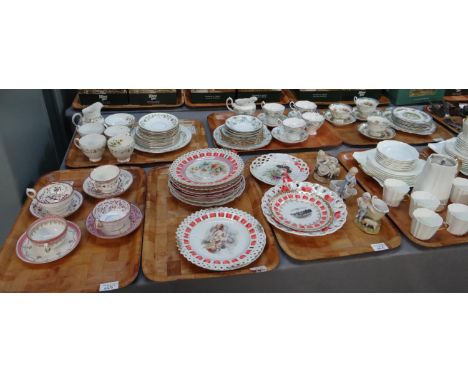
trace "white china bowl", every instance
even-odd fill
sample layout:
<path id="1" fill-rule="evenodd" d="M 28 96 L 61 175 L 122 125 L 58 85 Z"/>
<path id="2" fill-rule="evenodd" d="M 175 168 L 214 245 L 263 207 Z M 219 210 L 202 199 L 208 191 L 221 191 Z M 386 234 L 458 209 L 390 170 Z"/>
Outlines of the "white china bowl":
<path id="1" fill-rule="evenodd" d="M 129 135 L 130 133 L 130 128 L 126 126 L 122 125 L 112 125 L 105 129 L 104 134 L 108 139 L 118 135 Z"/>
<path id="2" fill-rule="evenodd" d="M 378 143 L 377 147 L 377 151 L 382 154 L 386 157 L 394 161 L 401 162 L 413 162 L 418 160 L 419 154 L 417 150 L 408 144 L 399 141 L 391 140 L 387 140 Z"/>

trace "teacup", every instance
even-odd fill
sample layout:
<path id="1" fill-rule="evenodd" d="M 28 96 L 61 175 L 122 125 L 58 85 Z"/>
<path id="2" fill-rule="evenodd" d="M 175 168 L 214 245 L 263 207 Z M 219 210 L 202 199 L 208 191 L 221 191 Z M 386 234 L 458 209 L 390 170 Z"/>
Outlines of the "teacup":
<path id="1" fill-rule="evenodd" d="M 129 229 L 131 224 L 130 219 L 130 211 L 131 207 L 129 202 L 119 198 L 112 198 L 99 202 L 94 208 L 92 213 L 95 220 L 95 228 L 99 229 L 103 234 L 110 236 L 114 236 L 125 232 Z"/>
<path id="2" fill-rule="evenodd" d="M 277 123 L 279 117 L 280 118 L 282 114 L 283 115 L 285 108 L 286 107 L 278 103 L 265 103 L 263 100 L 261 104 L 262 109 L 265 114 L 267 124 L 271 124 L 273 125 Z"/>
<path id="3" fill-rule="evenodd" d="M 324 118 L 320 113 L 316 112 L 305 112 L 302 116 L 302 117 L 305 121 L 307 126 L 307 130 L 310 136 L 311 135 L 316 135 L 318 130 L 323 124 L 325 119 Z"/>
<path id="4" fill-rule="evenodd" d="M 450 201 L 453 203 L 468 204 L 468 179 L 458 177 L 453 180 L 452 187 L 450 197 Z"/>
<path id="5" fill-rule="evenodd" d="M 110 151 L 112 155 L 116 158 L 119 163 L 125 163 L 130 161 L 130 158 L 134 150 L 135 145 L 134 138 L 129 135 L 120 134 L 113 137 L 108 140 L 107 144 Z"/>
<path id="6" fill-rule="evenodd" d="M 120 168 L 114 165 L 104 165 L 96 168 L 92 170 L 90 174 L 90 178 L 94 183 L 96 188 L 99 192 L 106 193 L 110 193 L 115 192 L 118 187 L 119 182 Z"/>
<path id="7" fill-rule="evenodd" d="M 278 124 L 282 124 L 283 131 L 288 140 L 293 141 L 298 141 L 303 138 L 306 131 L 306 121 L 300 118 L 287 118 L 282 121 L 278 119 Z"/>
<path id="8" fill-rule="evenodd" d="M 130 128 L 126 126 L 122 125 L 114 125 L 107 127 L 104 132 L 104 134 L 108 139 L 118 135 L 130 135 Z"/>
<path id="9" fill-rule="evenodd" d="M 104 135 L 96 134 L 90 134 L 80 138 L 75 138 L 74 142 L 75 146 L 79 148 L 89 159 L 92 162 L 97 162 L 101 160 L 106 146 L 106 139 Z"/>
<path id="10" fill-rule="evenodd" d="M 104 105 L 100 102 L 96 102 L 82 110 L 82 113 L 75 113 L 72 117 L 72 123 L 77 127 L 82 124 L 89 123 L 97 122 L 104 123 L 104 119 L 101 114 L 101 110 Z"/>
<path id="11" fill-rule="evenodd" d="M 389 124 L 388 120 L 386 118 L 379 116 L 368 116 L 367 119 L 368 130 L 370 135 L 378 137 L 382 135 L 385 131 Z"/>
<path id="12" fill-rule="evenodd" d="M 410 231 L 413 236 L 420 240 L 427 240 L 431 239 L 443 224 L 443 220 L 441 216 L 432 210 L 425 208 L 418 208 L 413 211 Z"/>
<path id="13" fill-rule="evenodd" d="M 54 182 L 56 183 L 51 183 L 43 187 L 37 192 L 31 188 L 26 188 L 26 195 L 30 198 L 35 200 L 46 210 L 49 215 L 55 215 L 59 216 L 63 215 L 67 212 L 68 208 L 72 201 L 73 187 L 69 183 L 61 182 Z"/>
<path id="14" fill-rule="evenodd" d="M 375 112 L 379 102 L 377 99 L 365 97 L 354 97 L 354 101 L 356 105 L 358 112 L 361 116 L 366 117 L 372 113 Z"/>
<path id="15" fill-rule="evenodd" d="M 91 123 L 87 123 L 80 125 L 77 127 L 77 131 L 80 137 L 83 137 L 90 134 L 101 134 L 103 133 L 105 128 L 104 127 L 103 123 L 97 122 L 93 122 Z"/>
<path id="16" fill-rule="evenodd" d="M 405 182 L 401 180 L 388 178 L 384 181 L 383 194 L 383 198 L 387 205 L 391 207 L 398 207 L 402 200 L 408 193 L 410 189 L 409 185 Z"/>
<path id="17" fill-rule="evenodd" d="M 62 218 L 53 216 L 54 217 L 47 217 L 39 219 L 30 225 L 26 232 L 26 234 L 29 240 L 35 247 L 48 253 L 52 249 L 56 247 L 62 243 L 65 237 L 67 231 L 68 225 L 66 220 Z"/>
<path id="18" fill-rule="evenodd" d="M 329 104 L 329 109 L 332 115 L 333 119 L 340 120 L 345 120 L 350 118 L 351 116 L 352 111 L 352 107 L 346 104 L 334 103 L 330 105 Z"/>
<path id="19" fill-rule="evenodd" d="M 312 113 L 316 111 L 317 109 L 317 105 L 313 102 L 306 100 L 300 100 L 295 102 L 291 101 L 289 105 L 292 110 L 296 110 L 302 114 L 308 112 Z"/>
<path id="20" fill-rule="evenodd" d="M 438 198 L 429 192 L 425 191 L 412 191 L 410 199 L 409 214 L 411 218 L 415 209 L 419 208 L 425 208 L 434 211 L 438 208 L 440 202 Z"/>
<path id="21" fill-rule="evenodd" d="M 465 235 L 468 231 L 468 205 L 458 203 L 454 203 L 449 205 L 447 209 L 447 213 L 446 222 L 448 226 L 447 231 L 452 234 L 457 236 L 461 236 Z"/>

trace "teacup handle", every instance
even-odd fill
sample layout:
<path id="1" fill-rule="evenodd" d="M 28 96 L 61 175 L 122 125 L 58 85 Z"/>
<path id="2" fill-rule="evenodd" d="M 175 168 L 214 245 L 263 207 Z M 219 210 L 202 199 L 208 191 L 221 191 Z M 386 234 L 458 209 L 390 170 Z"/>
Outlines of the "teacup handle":
<path id="1" fill-rule="evenodd" d="M 49 243 L 45 243 L 44 246 L 44 250 L 46 253 L 50 252 L 50 248 L 51 249 L 49 245 L 47 244 Z"/>
<path id="2" fill-rule="evenodd" d="M 234 112 L 234 109 L 232 107 L 233 103 L 234 103 L 232 98 L 230 97 L 226 99 L 226 106 L 229 111 Z"/>
<path id="3" fill-rule="evenodd" d="M 277 121 L 278 125 L 281 126 L 283 122 L 282 119 L 278 118 Z"/>
<path id="4" fill-rule="evenodd" d="M 79 143 L 79 139 L 80 138 L 76 137 L 73 142 L 76 147 L 81 150 L 81 148 Z"/>
<path id="5" fill-rule="evenodd" d="M 82 124 L 82 117 L 81 113 L 75 113 L 72 117 L 72 122 L 76 128 Z M 80 117 L 79 118 L 78 124 L 77 122 L 75 122 L 76 117 Z"/>
<path id="6" fill-rule="evenodd" d="M 293 101 L 290 101 L 289 106 L 291 109 L 295 110 L 296 109 L 295 104 Z"/>
<path id="7" fill-rule="evenodd" d="M 265 104 L 267 103 L 264 101 L 262 101 L 261 104 L 261 108 L 263 109 Z"/>
<path id="8" fill-rule="evenodd" d="M 356 105 L 356 101 L 358 100 L 358 97 L 356 96 L 354 96 L 354 102 Z"/>
<path id="9" fill-rule="evenodd" d="M 29 198 L 33 199 L 35 198 L 37 193 L 34 189 L 30 188 L 27 188 L 26 190 L 26 194 Z"/>

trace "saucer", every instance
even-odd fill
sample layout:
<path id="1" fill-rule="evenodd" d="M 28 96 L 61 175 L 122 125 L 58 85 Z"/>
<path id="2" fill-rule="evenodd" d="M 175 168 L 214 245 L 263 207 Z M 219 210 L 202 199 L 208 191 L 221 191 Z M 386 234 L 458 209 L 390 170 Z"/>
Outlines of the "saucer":
<path id="1" fill-rule="evenodd" d="M 131 173 L 126 170 L 121 169 L 119 177 L 119 181 L 117 189 L 111 193 L 104 193 L 96 189 L 94 181 L 89 177 L 86 178 L 83 184 L 83 191 L 90 196 L 99 199 L 110 198 L 118 196 L 122 194 L 127 191 L 133 182 L 133 177 Z"/>
<path id="2" fill-rule="evenodd" d="M 302 138 L 298 140 L 291 140 L 284 135 L 284 131 L 282 127 L 275 127 L 271 132 L 273 137 L 277 140 L 283 143 L 288 144 L 293 144 L 300 143 L 305 141 L 309 138 L 309 134 L 305 131 Z"/>
<path id="3" fill-rule="evenodd" d="M 367 123 L 362 123 L 358 126 L 357 130 L 363 135 L 371 139 L 380 140 L 387 140 L 391 139 L 395 136 L 396 132 L 392 128 L 388 127 L 387 126 L 385 130 L 381 135 L 377 136 L 370 134 Z"/>
<path id="4" fill-rule="evenodd" d="M 16 253 L 19 259 L 30 264 L 43 264 L 52 262 L 61 259 L 73 251 L 78 244 L 81 238 L 81 232 L 79 227 L 73 222 L 67 221 L 68 225 L 66 235 L 62 243 L 56 247 L 54 247 L 47 253 L 41 248 L 39 248 L 31 243 L 27 236 L 26 232 L 22 234 L 17 243 L 16 248 Z"/>
<path id="5" fill-rule="evenodd" d="M 81 193 L 75 190 L 74 189 L 72 196 L 72 200 L 65 213 L 57 216 L 65 218 L 77 211 L 81 206 L 83 201 L 83 197 Z M 34 217 L 38 218 L 42 218 L 50 214 L 41 206 L 41 204 L 34 199 L 30 205 L 29 211 Z"/>
<path id="6" fill-rule="evenodd" d="M 86 220 L 86 227 L 89 233 L 99 238 L 106 239 L 114 239 L 126 236 L 136 230 L 141 224 L 143 219 L 143 215 L 140 209 L 134 204 L 130 203 L 130 226 L 128 230 L 122 233 L 115 235 L 110 236 L 105 234 L 100 230 L 95 227 L 95 219 L 93 215 L 92 210 Z"/>
<path id="7" fill-rule="evenodd" d="M 356 120 L 356 116 L 352 113 L 351 113 L 349 118 L 342 120 L 344 119 L 334 119 L 332 115 L 330 110 L 326 110 L 324 113 L 324 118 L 329 122 L 336 126 L 343 126 L 351 124 L 355 122 Z"/>
<path id="8" fill-rule="evenodd" d="M 355 116 L 357 120 L 366 122 L 367 121 L 367 117 L 372 116 L 380 116 L 381 114 L 382 113 L 378 110 L 376 110 L 370 114 L 366 117 L 362 116 L 359 112 L 357 108 L 358 107 L 353 107 L 353 111 L 352 112 L 354 116 Z"/>
<path id="9" fill-rule="evenodd" d="M 274 124 L 268 123 L 266 118 L 265 113 L 261 113 L 256 117 L 258 118 L 262 121 L 264 125 L 271 127 L 276 127 L 280 125 L 277 123 L 272 123 Z M 283 114 L 277 118 L 283 120 L 287 118 L 288 117 Z"/>

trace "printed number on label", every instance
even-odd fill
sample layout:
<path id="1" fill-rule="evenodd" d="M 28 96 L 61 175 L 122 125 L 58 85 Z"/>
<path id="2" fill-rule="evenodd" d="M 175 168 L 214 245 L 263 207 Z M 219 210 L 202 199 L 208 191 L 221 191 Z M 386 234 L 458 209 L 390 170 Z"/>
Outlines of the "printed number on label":
<path id="1" fill-rule="evenodd" d="M 376 244 L 371 244 L 371 248 L 372 247 L 374 251 L 378 251 L 387 250 L 388 248 L 386 244 L 384 243 L 374 243 Z"/>
<path id="2" fill-rule="evenodd" d="M 252 267 L 251 266 L 250 271 L 258 273 L 262 272 L 266 272 L 268 270 L 266 266 L 262 265 L 263 266 Z"/>
<path id="3" fill-rule="evenodd" d="M 114 290 L 119 288 L 119 282 L 117 281 L 112 281 L 114 282 L 101 283 L 99 289 L 100 292 Z"/>

